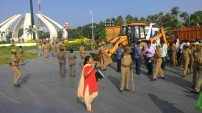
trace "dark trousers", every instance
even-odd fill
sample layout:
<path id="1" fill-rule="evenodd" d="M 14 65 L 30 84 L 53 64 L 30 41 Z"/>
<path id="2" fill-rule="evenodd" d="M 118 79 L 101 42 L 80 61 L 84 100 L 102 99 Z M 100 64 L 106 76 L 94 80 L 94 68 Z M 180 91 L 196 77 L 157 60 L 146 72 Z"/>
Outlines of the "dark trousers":
<path id="1" fill-rule="evenodd" d="M 148 74 L 153 74 L 153 68 L 154 60 L 150 61 L 152 62 L 148 62 L 151 58 L 151 57 L 147 57 L 147 64 Z"/>
<path id="2" fill-rule="evenodd" d="M 121 72 L 121 59 L 117 59 L 117 72 Z"/>
<path id="3" fill-rule="evenodd" d="M 136 70 L 136 74 L 138 74 L 139 76 L 140 72 L 141 60 L 141 58 L 135 58 Z"/>
<path id="4" fill-rule="evenodd" d="M 164 69 L 165 69 L 166 61 L 166 56 L 164 57 L 162 57 L 162 61 L 161 68 Z"/>

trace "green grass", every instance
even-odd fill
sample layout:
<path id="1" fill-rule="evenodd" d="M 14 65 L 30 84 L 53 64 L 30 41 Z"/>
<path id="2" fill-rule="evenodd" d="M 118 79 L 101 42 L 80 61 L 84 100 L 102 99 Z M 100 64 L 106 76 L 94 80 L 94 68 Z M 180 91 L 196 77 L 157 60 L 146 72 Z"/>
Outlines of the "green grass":
<path id="1" fill-rule="evenodd" d="M 18 52 L 18 48 L 20 47 L 14 46 L 12 47 L 0 47 L 0 66 L 5 64 L 10 63 L 11 52 L 9 51 L 12 49 L 16 49 Z M 34 49 L 36 49 L 36 47 L 34 46 L 30 46 L 32 47 L 23 47 L 24 52 L 25 50 L 24 57 L 24 61 L 33 59 L 34 58 L 38 57 L 38 55 L 33 53 L 30 53 L 26 52 L 26 51 Z"/>

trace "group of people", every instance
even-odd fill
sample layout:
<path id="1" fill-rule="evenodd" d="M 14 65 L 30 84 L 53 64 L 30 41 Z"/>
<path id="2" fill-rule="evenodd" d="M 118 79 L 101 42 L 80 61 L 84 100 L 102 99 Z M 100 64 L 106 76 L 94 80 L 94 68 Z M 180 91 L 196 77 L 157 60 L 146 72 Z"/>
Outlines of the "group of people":
<path id="1" fill-rule="evenodd" d="M 156 42 L 148 42 L 146 47 L 139 44 L 141 42 L 137 42 L 136 46 L 133 48 L 131 53 L 131 48 L 126 46 L 124 48 L 120 43 L 116 52 L 117 58 L 117 72 L 121 72 L 121 76 L 120 93 L 123 93 L 125 89 L 125 91 L 129 91 L 129 81 L 131 72 L 134 68 L 133 61 L 135 62 L 135 71 L 138 76 L 142 73 L 140 69 L 143 59 L 148 70 L 148 74 L 152 75 L 152 80 L 155 81 L 158 77 L 158 73 L 161 79 L 165 79 L 163 70 L 165 69 L 166 64 L 167 48 L 165 44 L 161 42 L 161 45 L 156 44 Z M 92 56 L 86 56 L 85 49 L 85 44 L 81 42 L 80 51 L 81 62 L 80 64 L 82 68 L 81 76 L 79 82 L 77 96 L 81 101 L 85 103 L 86 107 L 89 112 L 95 112 L 91 105 L 93 101 L 98 95 L 98 86 L 95 75 L 96 71 L 95 67 L 99 63 L 93 60 Z M 202 83 L 201 64 L 202 66 L 202 46 L 198 45 L 194 46 L 189 46 L 185 44 L 182 50 L 182 61 L 181 61 L 184 66 L 184 71 L 183 76 L 190 72 L 193 72 L 193 83 L 195 92 L 199 93 Z M 60 75 L 62 79 L 66 77 L 64 73 L 66 62 L 66 48 L 64 43 L 58 43 L 57 41 L 51 44 L 47 40 L 47 42 L 38 42 L 38 48 L 44 52 L 44 56 L 48 59 L 48 52 L 52 50 L 52 56 L 58 58 L 59 65 L 60 69 Z M 14 72 L 14 87 L 20 87 L 19 82 L 20 76 L 21 78 L 21 73 L 19 69 L 19 66 L 23 60 L 23 51 L 21 46 L 19 49 L 20 57 L 19 61 L 17 55 L 17 51 L 13 49 L 11 51 L 11 65 Z M 75 77 L 75 66 L 77 57 L 72 48 L 70 51 L 68 54 L 69 63 L 70 77 Z M 106 70 L 106 66 L 110 63 L 105 62 L 105 57 L 103 57 L 105 49 L 104 48 L 104 43 L 101 43 L 97 53 L 100 55 L 100 66 L 101 70 Z M 172 54 L 170 57 L 174 66 L 179 65 L 179 62 L 177 62 L 177 48 L 175 44 L 171 46 Z M 153 69 L 154 65 L 155 63 L 155 69 Z"/>

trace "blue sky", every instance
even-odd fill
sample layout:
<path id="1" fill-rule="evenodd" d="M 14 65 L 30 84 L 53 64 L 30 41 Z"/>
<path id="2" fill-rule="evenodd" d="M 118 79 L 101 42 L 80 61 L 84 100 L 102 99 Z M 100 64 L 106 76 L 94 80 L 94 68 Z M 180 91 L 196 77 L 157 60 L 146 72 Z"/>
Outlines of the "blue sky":
<path id="1" fill-rule="evenodd" d="M 192 13 L 199 10 L 202 10 L 202 0 L 41 0 L 41 5 L 42 13 L 47 16 L 51 18 L 63 26 L 66 21 L 70 24 L 71 28 L 76 28 L 76 27 L 85 25 L 91 23 L 91 15 L 88 10 L 92 10 L 94 13 L 94 22 L 98 23 L 98 22 L 106 20 L 107 18 L 116 17 L 120 15 L 124 17 L 128 14 L 135 16 L 139 18 L 142 17 L 146 17 L 149 15 L 155 14 L 162 11 L 165 15 L 165 13 L 170 12 L 171 7 L 178 6 L 180 9 L 180 11 L 187 11 L 188 13 Z M 24 14 L 28 12 L 30 12 L 29 5 L 29 0 L 0 0 L 0 23 L 12 16 L 16 14 Z M 34 12 L 37 13 L 37 6 L 38 8 L 37 1 L 39 0 L 33 0 L 34 6 Z M 35 17 L 35 22 L 37 22 L 36 18 Z"/>

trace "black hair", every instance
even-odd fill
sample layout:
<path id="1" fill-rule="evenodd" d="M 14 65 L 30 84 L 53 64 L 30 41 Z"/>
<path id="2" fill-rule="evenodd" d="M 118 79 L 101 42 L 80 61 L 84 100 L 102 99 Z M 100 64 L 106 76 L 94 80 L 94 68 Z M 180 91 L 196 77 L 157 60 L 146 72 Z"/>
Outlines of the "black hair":
<path id="1" fill-rule="evenodd" d="M 73 53 L 74 50 L 71 48 L 70 49 L 70 53 Z"/>
<path id="2" fill-rule="evenodd" d="M 87 64 L 88 60 L 89 62 L 90 56 L 86 56 L 84 60 L 84 65 Z"/>
<path id="3" fill-rule="evenodd" d="M 22 46 L 19 46 L 19 48 L 22 48 Z"/>
<path id="4" fill-rule="evenodd" d="M 140 43 L 138 40 L 136 44 L 139 45 Z"/>

